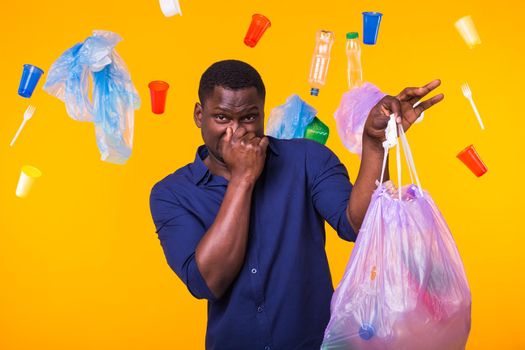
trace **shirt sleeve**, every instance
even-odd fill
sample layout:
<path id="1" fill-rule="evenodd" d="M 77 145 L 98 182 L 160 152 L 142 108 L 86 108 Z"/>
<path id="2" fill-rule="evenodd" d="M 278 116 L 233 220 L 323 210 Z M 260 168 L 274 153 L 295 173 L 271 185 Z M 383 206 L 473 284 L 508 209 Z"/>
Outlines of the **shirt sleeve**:
<path id="1" fill-rule="evenodd" d="M 347 218 L 346 211 L 352 187 L 346 168 L 339 160 L 337 156 L 328 148 L 313 141 L 309 141 L 307 145 L 306 161 L 306 165 L 310 186 L 313 204 L 318 213 L 323 217 L 338 234 L 343 239 L 349 241 L 355 241 L 356 235 Z"/>
<path id="2" fill-rule="evenodd" d="M 182 206 L 171 191 L 158 184 L 153 187 L 150 197 L 150 209 L 157 233 L 168 264 L 171 268 L 184 283 L 192 295 L 200 300 L 204 298 L 215 302 L 215 297 L 207 285 L 198 268 L 195 257 L 195 250 L 206 230 L 199 220 L 187 209 Z"/>

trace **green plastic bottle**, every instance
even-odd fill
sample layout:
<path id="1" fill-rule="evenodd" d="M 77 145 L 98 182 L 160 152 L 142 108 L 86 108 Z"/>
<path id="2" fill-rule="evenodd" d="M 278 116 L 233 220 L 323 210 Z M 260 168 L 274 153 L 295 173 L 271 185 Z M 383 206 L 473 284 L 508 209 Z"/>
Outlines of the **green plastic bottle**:
<path id="1" fill-rule="evenodd" d="M 304 138 L 310 139 L 318 142 L 324 145 L 329 137 L 329 128 L 319 119 L 316 116 L 312 121 L 307 127 L 305 131 Z"/>

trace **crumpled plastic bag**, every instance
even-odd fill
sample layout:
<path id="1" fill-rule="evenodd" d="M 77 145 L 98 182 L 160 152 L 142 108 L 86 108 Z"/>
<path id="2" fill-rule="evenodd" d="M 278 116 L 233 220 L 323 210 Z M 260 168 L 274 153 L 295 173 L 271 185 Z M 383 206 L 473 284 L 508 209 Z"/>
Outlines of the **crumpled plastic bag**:
<path id="1" fill-rule="evenodd" d="M 353 89 L 343 94 L 340 105 L 334 114 L 338 133 L 345 147 L 351 152 L 360 156 L 362 152 L 362 138 L 365 122 L 371 110 L 386 94 L 380 91 L 377 87 L 370 83 L 365 83 L 361 86 Z"/>
<path id="2" fill-rule="evenodd" d="M 309 105 L 297 95 L 294 94 L 287 98 L 285 104 L 276 107 L 272 110 L 268 119 L 266 130 L 267 135 L 282 139 L 303 138 L 305 133 L 306 128 L 316 116 L 317 112 L 313 107 Z"/>
<path id="3" fill-rule="evenodd" d="M 134 110 L 140 108 L 140 99 L 124 62 L 114 48 L 122 39 L 118 34 L 107 31 L 94 31 L 92 36 L 88 37 L 83 43 L 79 43 L 66 51 L 54 62 L 49 71 L 46 82 L 43 88 L 48 93 L 62 100 L 65 104 L 68 115 L 75 120 L 93 122 L 95 126 L 97 144 L 103 161 L 119 164 L 124 164 L 131 154 L 133 142 L 134 120 Z M 93 81 L 92 102 L 89 97 L 90 75 Z"/>
<path id="4" fill-rule="evenodd" d="M 390 180 L 375 189 L 342 280 L 334 293 L 331 303 L 331 318 L 326 329 L 321 349 L 362 350 L 464 350 L 471 326 L 471 294 L 458 250 L 446 222 L 429 194 L 413 184 L 396 190 Z M 405 135 L 401 131 L 401 135 L 409 168 L 419 184 L 419 180 Z M 398 160 L 398 175 L 400 179 L 401 164 Z"/>

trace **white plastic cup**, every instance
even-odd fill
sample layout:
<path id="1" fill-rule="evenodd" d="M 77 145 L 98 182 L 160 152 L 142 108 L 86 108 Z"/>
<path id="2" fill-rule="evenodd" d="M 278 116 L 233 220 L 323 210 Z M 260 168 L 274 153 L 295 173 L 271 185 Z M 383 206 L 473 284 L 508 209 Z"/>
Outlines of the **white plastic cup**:
<path id="1" fill-rule="evenodd" d="M 455 26 L 461 36 L 466 43 L 471 49 L 475 46 L 481 44 L 481 41 L 471 16 L 468 15 L 461 18 L 455 22 Z"/>
<path id="2" fill-rule="evenodd" d="M 163 13 L 165 17 L 171 17 L 177 15 L 181 15 L 182 17 L 182 12 L 178 0 L 159 0 L 160 5 Z"/>
<path id="3" fill-rule="evenodd" d="M 20 198 L 26 198 L 29 193 L 34 183 L 37 178 L 41 177 L 42 174 L 40 170 L 32 166 L 26 165 L 22 167 L 21 172 L 16 191 L 16 196 Z"/>

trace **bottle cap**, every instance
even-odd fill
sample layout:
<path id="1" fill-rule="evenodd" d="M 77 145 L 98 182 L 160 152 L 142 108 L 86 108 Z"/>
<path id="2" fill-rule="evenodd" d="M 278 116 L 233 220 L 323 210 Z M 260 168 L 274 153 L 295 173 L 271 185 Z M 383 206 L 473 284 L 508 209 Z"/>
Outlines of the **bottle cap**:
<path id="1" fill-rule="evenodd" d="M 319 89 L 317 88 L 311 88 L 310 95 L 314 96 L 318 96 L 319 92 Z"/>
<path id="2" fill-rule="evenodd" d="M 359 36 L 357 32 L 348 32 L 346 35 L 346 39 L 357 39 Z"/>
<path id="3" fill-rule="evenodd" d="M 368 340 L 374 336 L 375 332 L 375 330 L 373 326 L 368 324 L 364 324 L 360 327 L 359 332 L 359 334 L 362 339 L 367 340 Z"/>

